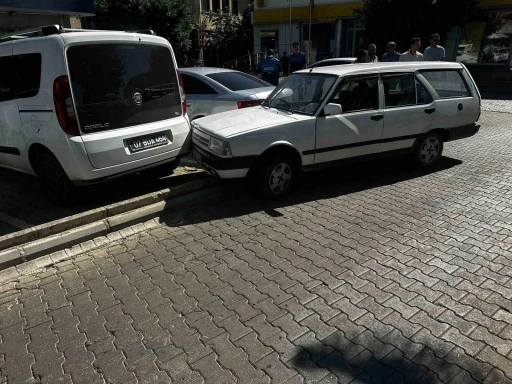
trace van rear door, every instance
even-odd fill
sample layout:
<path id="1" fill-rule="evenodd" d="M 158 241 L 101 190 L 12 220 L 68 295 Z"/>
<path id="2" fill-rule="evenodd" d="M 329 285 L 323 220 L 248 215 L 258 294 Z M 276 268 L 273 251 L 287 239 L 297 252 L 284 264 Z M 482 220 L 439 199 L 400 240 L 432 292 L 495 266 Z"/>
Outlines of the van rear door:
<path id="1" fill-rule="evenodd" d="M 189 124 L 182 112 L 182 103 L 179 84 L 173 56 L 169 46 L 147 42 L 119 41 L 108 42 L 100 41 L 93 41 L 83 44 L 70 46 L 67 50 L 68 71 L 79 123 L 85 147 L 92 165 L 96 168 L 105 168 L 177 150 L 183 145 L 183 137 L 188 135 Z"/>

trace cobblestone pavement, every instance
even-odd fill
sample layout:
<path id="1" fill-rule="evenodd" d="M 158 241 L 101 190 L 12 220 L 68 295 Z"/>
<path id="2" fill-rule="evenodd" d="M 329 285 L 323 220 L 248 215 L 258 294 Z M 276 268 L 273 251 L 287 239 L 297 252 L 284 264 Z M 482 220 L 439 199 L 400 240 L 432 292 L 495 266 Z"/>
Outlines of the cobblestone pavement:
<path id="1" fill-rule="evenodd" d="M 483 128 L 477 137 L 446 145 L 446 157 L 431 173 L 414 169 L 403 158 L 307 175 L 299 191 L 283 201 L 265 202 L 244 193 L 209 206 L 195 207 L 166 219 L 165 223 L 51 267 L 45 271 L 0 286 L 0 367 L 3 380 L 9 383 L 251 383 L 470 383 L 482 382 L 491 384 L 512 383 L 512 164 L 510 115 L 486 113 L 482 118 Z"/>
<path id="2" fill-rule="evenodd" d="M 512 100 L 493 100 L 487 99 L 489 100 L 482 100 L 482 110 L 491 112 L 512 113 Z"/>
<path id="3" fill-rule="evenodd" d="M 148 177 L 136 175 L 126 177 L 109 183 L 80 188 L 76 190 L 77 195 L 73 206 L 59 206 L 49 200 L 42 190 L 36 178 L 0 168 L 0 178 L 1 182 L 0 195 L 0 236 L 90 210 L 166 188 L 204 176 L 203 172 L 198 172 L 195 168 L 187 167 L 180 167 L 172 175 L 164 178 Z"/>

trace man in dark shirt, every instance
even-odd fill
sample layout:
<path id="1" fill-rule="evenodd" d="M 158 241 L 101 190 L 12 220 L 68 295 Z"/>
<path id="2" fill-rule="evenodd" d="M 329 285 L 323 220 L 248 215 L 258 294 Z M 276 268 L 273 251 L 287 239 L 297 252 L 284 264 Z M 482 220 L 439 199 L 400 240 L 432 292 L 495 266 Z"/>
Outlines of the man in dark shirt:
<path id="1" fill-rule="evenodd" d="M 290 74 L 296 71 L 304 69 L 306 64 L 306 58 L 304 53 L 300 51 L 300 47 L 298 42 L 294 42 L 293 45 L 293 53 L 289 55 L 290 69 Z"/>
<path id="2" fill-rule="evenodd" d="M 283 71 L 280 62 L 274 56 L 274 49 L 267 49 L 267 57 L 260 63 L 260 67 L 258 77 L 270 84 L 277 86 L 279 82 L 279 77 L 283 76 Z"/>
<path id="3" fill-rule="evenodd" d="M 285 53 L 285 51 L 284 50 L 283 55 L 280 60 L 280 63 L 283 70 L 283 74 L 284 76 L 288 76 L 289 72 L 289 65 L 290 61 L 286 51 Z"/>

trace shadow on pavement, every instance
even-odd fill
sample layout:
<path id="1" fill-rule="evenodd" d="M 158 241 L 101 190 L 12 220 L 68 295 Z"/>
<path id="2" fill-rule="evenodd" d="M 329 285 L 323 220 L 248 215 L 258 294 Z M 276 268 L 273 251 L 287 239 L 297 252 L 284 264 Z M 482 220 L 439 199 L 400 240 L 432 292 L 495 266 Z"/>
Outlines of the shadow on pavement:
<path id="1" fill-rule="evenodd" d="M 278 200 L 268 200 L 260 197 L 246 185 L 234 197 L 230 196 L 228 201 L 215 204 L 205 212 L 198 212 L 195 207 L 189 214 L 177 215 L 163 218 L 163 222 L 171 226 L 178 225 L 196 224 L 204 221 L 234 217 L 260 211 L 264 211 L 271 216 L 277 217 L 282 215 L 276 209 L 305 203 L 318 200 L 331 198 L 402 182 L 413 179 L 418 178 L 449 169 L 462 164 L 462 161 L 443 156 L 435 167 L 428 169 L 420 169 L 407 157 L 397 157 L 339 167 L 303 174 L 300 180 L 295 187 L 295 191 L 286 197 Z"/>
<path id="2" fill-rule="evenodd" d="M 170 174 L 165 177 L 152 176 L 148 174 L 137 174 L 124 177 L 102 184 L 80 187 L 75 190 L 76 195 L 71 205 L 64 206 L 53 203 L 46 196 L 41 188 L 37 179 L 33 177 L 4 169 L 0 169 L 0 178 L 2 186 L 0 190 L 0 213 L 28 223 L 28 227 L 42 224 L 93 209 L 116 203 L 148 193 L 154 192 L 191 181 L 206 177 L 203 172 L 193 172 L 175 175 Z M 21 230 L 0 221 L 0 236 Z"/>
<path id="3" fill-rule="evenodd" d="M 512 92 L 498 92 L 491 90 L 484 90 L 480 89 L 482 99 L 487 100 L 512 100 Z"/>

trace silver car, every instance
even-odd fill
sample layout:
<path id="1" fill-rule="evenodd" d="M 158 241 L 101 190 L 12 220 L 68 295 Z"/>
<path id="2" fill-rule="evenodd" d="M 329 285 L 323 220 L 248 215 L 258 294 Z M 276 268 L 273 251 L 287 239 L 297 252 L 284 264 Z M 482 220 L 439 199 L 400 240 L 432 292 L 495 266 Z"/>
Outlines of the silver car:
<path id="1" fill-rule="evenodd" d="M 222 112 L 256 106 L 259 105 L 268 97 L 275 87 L 256 77 L 234 70 L 219 68 L 197 67 L 183 68 L 179 70 L 183 80 L 187 104 L 187 112 L 190 120 Z"/>

